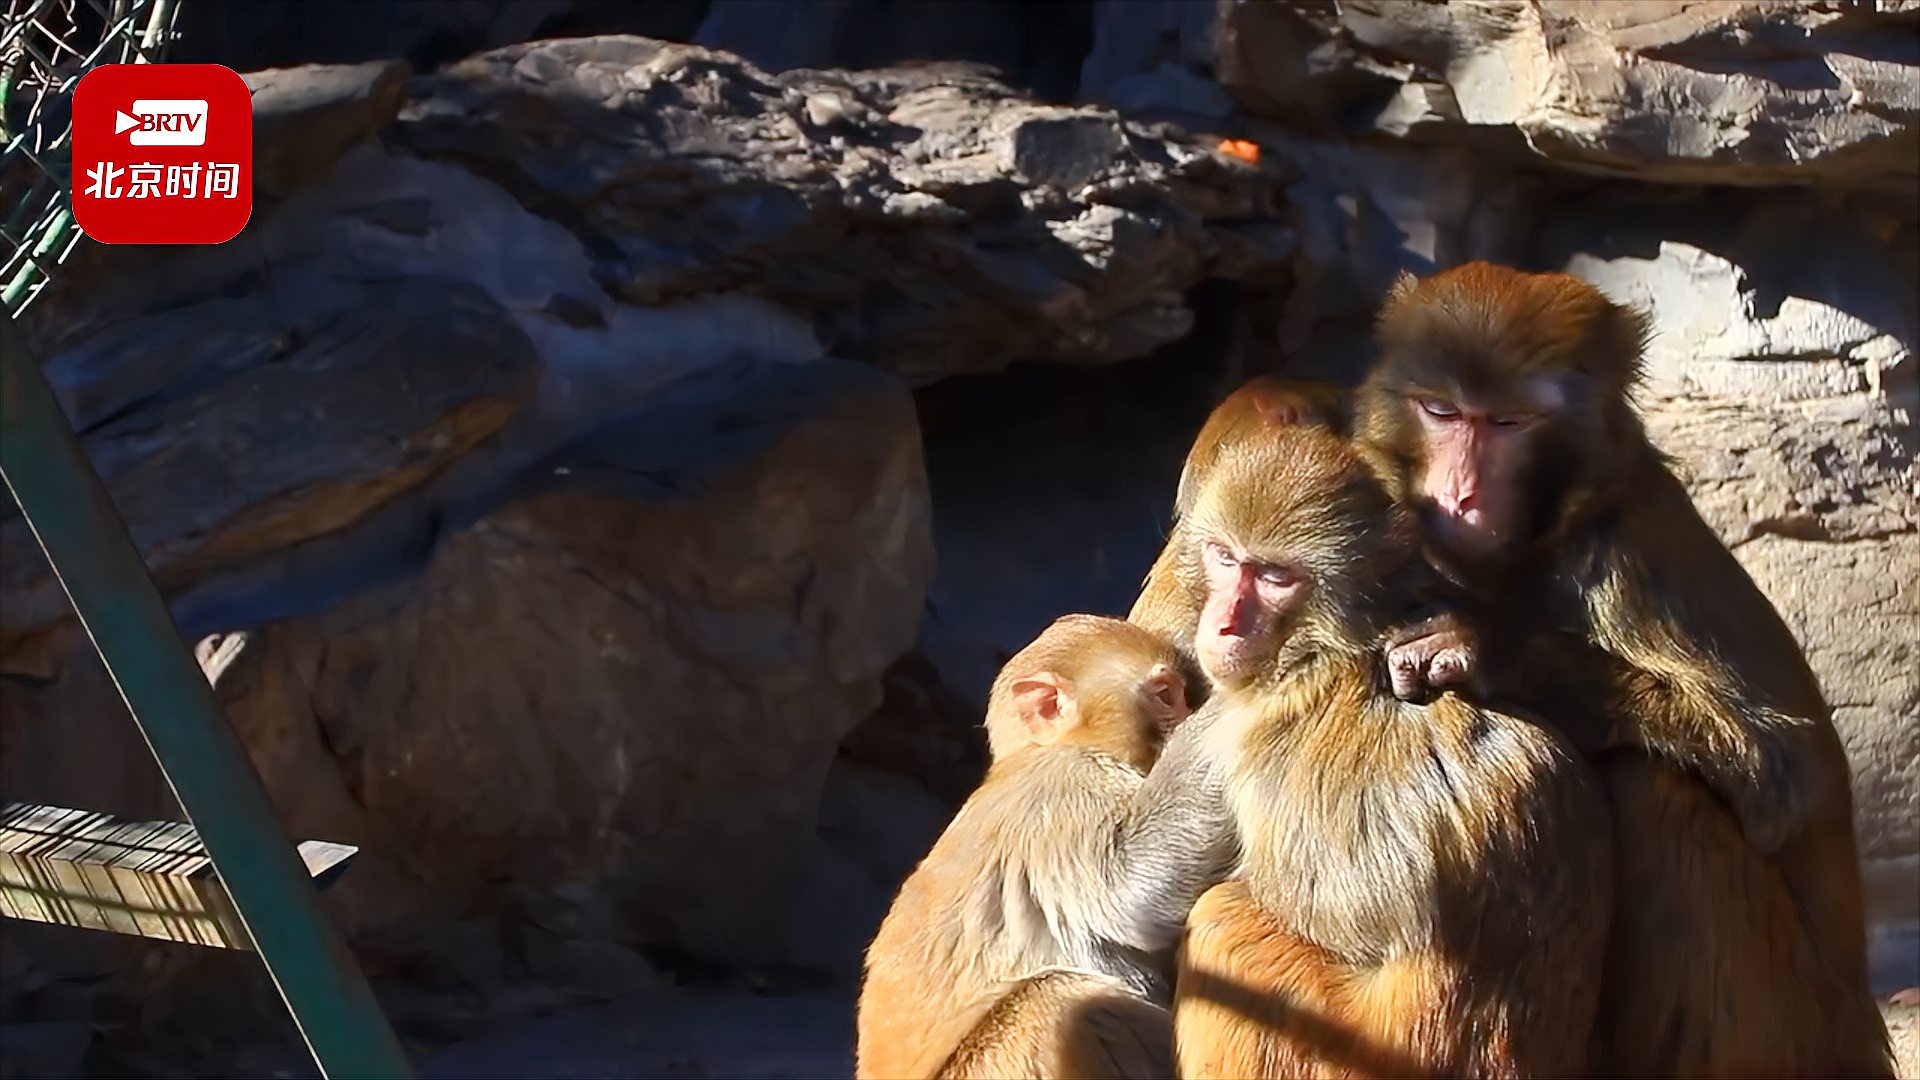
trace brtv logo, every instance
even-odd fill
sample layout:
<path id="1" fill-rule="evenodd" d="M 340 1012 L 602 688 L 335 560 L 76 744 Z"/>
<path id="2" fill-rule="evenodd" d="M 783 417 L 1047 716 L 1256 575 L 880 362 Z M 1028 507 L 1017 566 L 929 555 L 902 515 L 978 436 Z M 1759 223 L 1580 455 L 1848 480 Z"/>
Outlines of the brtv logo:
<path id="1" fill-rule="evenodd" d="M 102 65 L 87 72 L 76 85 L 73 102 L 72 204 L 76 222 L 89 237 L 107 244 L 219 244 L 238 234 L 250 218 L 252 206 L 252 117 L 250 89 L 238 74 L 223 66 L 203 64 Z"/>

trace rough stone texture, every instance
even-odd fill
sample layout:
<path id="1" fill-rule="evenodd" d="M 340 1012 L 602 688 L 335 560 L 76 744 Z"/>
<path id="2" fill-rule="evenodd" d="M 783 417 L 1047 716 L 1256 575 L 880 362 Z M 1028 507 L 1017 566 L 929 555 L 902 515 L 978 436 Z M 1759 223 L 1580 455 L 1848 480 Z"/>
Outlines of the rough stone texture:
<path id="1" fill-rule="evenodd" d="M 251 73 L 245 78 L 251 90 L 254 122 L 254 174 L 257 194 L 281 196 L 321 178 L 344 151 L 370 138 L 385 127 L 397 113 L 404 94 L 406 67 L 390 60 L 349 66 L 316 65 Z"/>
<path id="2" fill-rule="evenodd" d="M 1291 254 L 1291 230 L 1268 219 L 1275 178 L 1191 142 L 1120 120 L 1112 112 L 1041 105 L 1022 99 L 980 70 L 950 63 L 848 73 L 800 71 L 771 76 L 722 53 L 634 38 L 596 38 L 516 46 L 475 57 L 426 82 L 403 112 L 399 141 L 419 153 L 469 167 L 570 228 L 592 254 L 594 279 L 616 296 L 640 304 L 739 288 L 809 316 L 827 350 L 923 381 L 959 372 L 994 370 L 1014 357 L 1086 363 L 1135 358 L 1184 335 L 1193 321 L 1183 294 L 1200 280 L 1272 272 Z"/>
<path id="3" fill-rule="evenodd" d="M 475 290 L 435 281 L 405 280 L 381 285 L 341 282 L 295 296 L 271 289 L 246 300 L 217 296 L 107 326 L 45 362 L 47 375 L 163 590 L 181 592 L 215 574 L 235 572 L 356 524 L 416 492 L 455 461 L 502 430 L 531 400 L 539 368 L 529 341 Z M 0 640 L 6 671 L 46 673 L 50 627 L 72 627 L 68 600 L 44 563 L 24 522 L 10 504 L 0 531 Z M 52 635 L 55 653 L 72 638 Z"/>
<path id="4" fill-rule="evenodd" d="M 1583 171 L 1661 181 L 1759 186 L 1804 183 L 1907 192 L 1920 175 L 1920 5 L 1882 4 L 1545 0 L 1539 3 L 1406 4 L 1391 0 L 1352 0 L 1339 4 L 1222 0 L 1217 59 L 1220 81 L 1258 111 L 1294 117 L 1329 131 L 1369 132 L 1424 141 L 1466 142 Z"/>
<path id="5" fill-rule="evenodd" d="M 879 703 L 882 670 L 911 643 L 932 563 L 917 424 L 903 388 L 854 364 L 776 369 L 705 418 L 673 420 L 680 433 L 733 431 L 719 465 L 671 471 L 678 452 L 659 417 L 619 424 L 541 464 L 549 479 L 440 543 L 419 578 L 364 594 L 325 614 L 267 626 L 219 681 L 223 696 L 295 831 L 373 844 L 431 883 L 443 900 L 500 880 L 542 890 L 572 884 L 615 899 L 638 940 L 670 942 L 701 955 L 739 962 L 777 957 L 790 929 L 765 901 L 801 880 L 825 770 L 843 736 Z"/>
<path id="6" fill-rule="evenodd" d="M 1902 1080 L 1920 1080 L 1920 1000 L 1914 1000 L 1911 994 L 1906 1001 L 1896 1004 L 1883 1004 L 1882 1012 L 1890 1033 L 1894 1051 L 1895 1075 Z"/>
<path id="7" fill-rule="evenodd" d="M 226 245 L 184 252 L 86 248 L 30 322 L 52 380 L 192 636 L 312 606 L 416 557 L 439 515 L 523 458 L 730 363 L 811 359 L 828 348 L 919 380 L 999 366 L 1020 355 L 1093 363 L 1139 355 L 1188 331 L 1187 291 L 1203 278 L 1274 272 L 1291 251 L 1290 230 L 1254 216 L 1271 206 L 1273 177 L 1102 111 L 1034 105 L 973 69 L 926 67 L 840 76 L 809 71 L 771 77 L 725 54 L 629 37 L 535 43 L 481 56 L 413 86 L 394 142 L 423 156 L 366 142 L 391 107 L 391 66 L 256 74 L 269 128 L 262 147 L 315 176 Z M 44 672 L 66 640 L 33 641 L 72 623 L 37 559 L 0 566 L 6 670 Z M 25 546 L 14 520 L 8 549 Z"/>

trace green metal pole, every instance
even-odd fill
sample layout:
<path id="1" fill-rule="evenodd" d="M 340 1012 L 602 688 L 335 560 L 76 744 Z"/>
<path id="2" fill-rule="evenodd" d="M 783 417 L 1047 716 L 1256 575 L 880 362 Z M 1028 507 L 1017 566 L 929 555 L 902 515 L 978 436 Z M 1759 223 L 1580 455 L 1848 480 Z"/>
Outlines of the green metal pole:
<path id="1" fill-rule="evenodd" d="M 284 833 L 266 790 L 186 645 L 124 525 L 12 319 L 0 317 L 0 469 L 182 806 L 198 832 L 244 924 L 323 1074 L 329 1078 L 410 1077 L 410 1066 L 352 954 L 334 933 L 294 846 Z"/>

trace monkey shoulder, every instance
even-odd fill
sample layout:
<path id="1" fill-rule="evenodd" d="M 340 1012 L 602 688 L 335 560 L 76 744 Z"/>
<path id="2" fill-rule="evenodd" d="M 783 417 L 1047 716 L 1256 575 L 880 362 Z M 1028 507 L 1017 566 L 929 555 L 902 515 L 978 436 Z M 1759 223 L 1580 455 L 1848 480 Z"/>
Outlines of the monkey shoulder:
<path id="1" fill-rule="evenodd" d="M 1562 585 L 1577 592 L 1584 630 L 1595 645 L 1642 670 L 1699 669 L 1714 681 L 1739 686 L 1746 697 L 1797 716 L 1829 718 L 1830 710 L 1802 647 L 1774 605 L 1703 516 L 1680 481 L 1663 465 L 1656 463 L 1643 470 L 1632 500 L 1625 500 L 1586 530 L 1578 543 L 1569 544 L 1559 567 Z"/>

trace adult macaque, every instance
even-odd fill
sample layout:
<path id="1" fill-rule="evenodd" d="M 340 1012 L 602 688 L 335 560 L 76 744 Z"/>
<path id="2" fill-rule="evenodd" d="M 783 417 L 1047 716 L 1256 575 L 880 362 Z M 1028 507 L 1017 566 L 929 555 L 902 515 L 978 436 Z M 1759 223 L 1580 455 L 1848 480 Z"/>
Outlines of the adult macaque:
<path id="1" fill-rule="evenodd" d="M 1475 707 L 1451 693 L 1422 706 L 1397 700 L 1384 680 L 1379 643 L 1420 571 L 1417 528 L 1344 438 L 1302 425 L 1222 448 L 1178 532 L 1172 573 L 1199 612 L 1193 650 L 1216 688 L 1201 720 L 1211 751 L 1224 757 L 1231 811 L 1243 853 L 1240 878 L 1210 890 L 1193 910 L 1178 962 L 1174 1012 L 1180 1076 L 1204 1077 L 1576 1075 L 1592 1067 L 1590 1043 L 1613 891 L 1606 807 L 1575 747 L 1550 729 Z"/>
<path id="2" fill-rule="evenodd" d="M 1379 319 L 1380 358 L 1354 403 L 1356 435 L 1386 465 L 1393 493 L 1425 517 L 1433 562 L 1464 589 L 1467 618 L 1442 615 L 1390 642 L 1390 666 L 1400 690 L 1455 681 L 1461 665 L 1433 673 L 1429 658 L 1484 646 L 1479 674 L 1491 695 L 1539 713 L 1591 750 L 1616 809 L 1621 900 L 1599 1024 L 1608 1070 L 1639 1075 L 1891 1075 L 1890 1049 L 1869 988 L 1848 766 L 1817 681 L 1788 628 L 1694 507 L 1649 440 L 1629 402 L 1648 330 L 1643 317 L 1566 274 L 1530 274 L 1481 263 L 1395 284 Z"/>
<path id="3" fill-rule="evenodd" d="M 1218 787 L 1199 780 L 1155 794 L 1142 785 L 1168 731 L 1189 715 L 1180 657 L 1164 640 L 1121 620 L 1067 615 L 1006 663 L 991 692 L 986 722 L 992 760 L 987 776 L 903 887 L 868 952 L 858 1015 L 857 1076 L 893 1079 L 927 1077 L 1162 1077 L 1171 1072 L 1171 1026 L 1166 1010 L 1165 955 L 1202 880 L 1222 873 L 1231 849 L 1207 855 L 1182 832 L 1208 816 L 1182 803 L 1219 798 Z M 1162 870 L 1170 852 L 1178 853 L 1186 878 Z"/>

